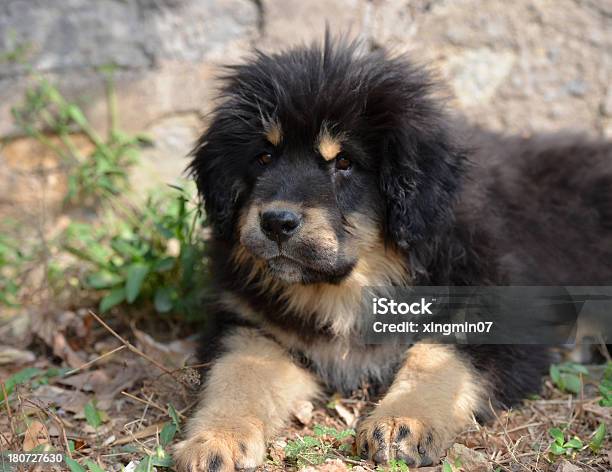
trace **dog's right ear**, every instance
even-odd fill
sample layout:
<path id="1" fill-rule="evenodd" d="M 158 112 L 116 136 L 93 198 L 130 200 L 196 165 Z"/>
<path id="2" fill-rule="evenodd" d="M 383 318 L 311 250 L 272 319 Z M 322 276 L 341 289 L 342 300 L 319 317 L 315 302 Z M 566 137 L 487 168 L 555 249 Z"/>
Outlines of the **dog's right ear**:
<path id="1" fill-rule="evenodd" d="M 222 132 L 222 118 L 218 116 L 213 121 L 208 129 L 199 140 L 191 155 L 193 159 L 188 168 L 189 173 L 194 177 L 200 195 L 203 199 L 208 221 L 211 225 L 214 236 L 221 238 L 231 238 L 233 232 L 239 199 L 243 185 L 233 174 L 231 167 L 227 165 L 230 156 L 226 155 L 228 149 L 233 149 L 232 144 L 226 134 Z"/>

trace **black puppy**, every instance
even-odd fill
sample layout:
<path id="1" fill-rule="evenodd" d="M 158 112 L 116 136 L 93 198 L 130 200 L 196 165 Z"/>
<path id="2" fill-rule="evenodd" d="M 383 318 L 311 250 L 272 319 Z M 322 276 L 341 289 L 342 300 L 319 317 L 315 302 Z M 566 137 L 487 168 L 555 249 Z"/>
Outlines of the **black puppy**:
<path id="1" fill-rule="evenodd" d="M 361 52 L 358 44 L 325 40 L 324 44 L 271 55 L 259 53 L 248 64 L 231 67 L 223 82 L 222 99 L 194 152 L 192 167 L 214 235 L 210 244 L 213 275 L 219 294 L 203 349 L 205 360 L 211 361 L 200 406 L 189 423 L 186 439 L 178 445 L 175 454 L 179 470 L 216 471 L 256 467 L 265 461 L 266 443 L 288 419 L 296 402 L 313 399 L 325 389 L 349 391 L 367 383 L 387 389 L 380 403 L 358 426 L 358 444 L 362 452 L 379 464 L 398 458 L 413 466 L 430 465 L 474 418 L 486 418 L 491 406 L 504 406 L 539 388 L 539 374 L 547 363 L 543 349 L 531 346 L 454 346 L 419 343 L 413 346 L 363 344 L 362 286 L 545 284 L 592 284 L 612 281 L 612 145 L 571 138 L 518 139 L 454 129 L 432 96 L 428 77 L 403 57 L 391 57 L 383 51 Z"/>

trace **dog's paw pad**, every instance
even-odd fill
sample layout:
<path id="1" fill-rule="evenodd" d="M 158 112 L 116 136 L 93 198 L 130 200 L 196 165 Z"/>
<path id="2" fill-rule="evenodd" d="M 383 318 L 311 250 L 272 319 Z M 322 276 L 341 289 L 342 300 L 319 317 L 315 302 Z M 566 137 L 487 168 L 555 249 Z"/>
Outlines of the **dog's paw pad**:
<path id="1" fill-rule="evenodd" d="M 265 457 L 265 444 L 262 434 L 248 434 L 235 431 L 207 431 L 198 433 L 179 443 L 175 447 L 174 456 L 178 472 L 232 472 L 236 470 L 253 470 L 262 463 Z"/>
<path id="2" fill-rule="evenodd" d="M 431 427 L 417 419 L 402 417 L 380 417 L 367 419 L 358 430 L 358 446 L 362 455 L 378 464 L 386 464 L 393 460 L 402 460 L 410 467 L 428 466 L 433 464 L 439 457 L 445 445 L 440 435 Z"/>

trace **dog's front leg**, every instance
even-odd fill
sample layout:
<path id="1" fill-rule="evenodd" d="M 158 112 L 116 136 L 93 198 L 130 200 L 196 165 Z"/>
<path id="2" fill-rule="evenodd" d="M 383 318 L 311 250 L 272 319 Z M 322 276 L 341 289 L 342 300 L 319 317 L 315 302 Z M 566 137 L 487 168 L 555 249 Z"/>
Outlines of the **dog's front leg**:
<path id="1" fill-rule="evenodd" d="M 358 445 L 361 452 L 377 463 L 384 463 L 396 459 L 404 460 L 409 466 L 427 466 L 437 459 L 458 433 L 470 424 L 474 415 L 486 405 L 486 386 L 477 377 L 470 362 L 462 357 L 453 346 L 417 344 L 409 350 L 405 360 L 386 396 L 358 428 Z"/>
<path id="2" fill-rule="evenodd" d="M 309 400 L 319 393 L 317 382 L 311 374 L 294 363 L 286 352 L 274 341 L 263 336 L 253 329 L 241 327 L 223 341 L 224 353 L 216 360 L 209 372 L 199 408 L 187 425 L 186 439 L 177 445 L 174 456 L 179 471 L 200 472 L 205 471 L 216 472 L 233 471 L 237 469 L 251 469 L 263 463 L 266 453 L 266 442 L 288 419 L 295 404 L 299 401 Z"/>

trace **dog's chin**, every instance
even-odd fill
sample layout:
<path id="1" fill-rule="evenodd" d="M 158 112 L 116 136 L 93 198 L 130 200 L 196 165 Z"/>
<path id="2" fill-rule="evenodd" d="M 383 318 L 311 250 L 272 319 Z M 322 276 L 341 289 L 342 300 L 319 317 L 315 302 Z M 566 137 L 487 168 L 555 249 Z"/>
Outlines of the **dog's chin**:
<path id="1" fill-rule="evenodd" d="M 306 284 L 325 283 L 338 284 L 349 275 L 353 268 L 353 264 L 344 265 L 341 267 L 336 267 L 330 270 L 330 268 L 317 268 L 311 267 L 294 259 L 282 255 L 271 258 L 267 260 L 267 265 L 269 273 L 273 277 L 288 284 Z"/>
<path id="2" fill-rule="evenodd" d="M 273 277 L 289 284 L 304 283 L 304 268 L 298 262 L 283 256 L 278 256 L 272 258 L 267 261 L 268 270 Z"/>

